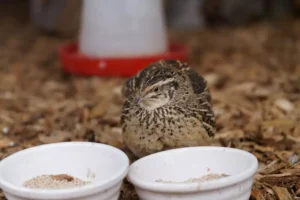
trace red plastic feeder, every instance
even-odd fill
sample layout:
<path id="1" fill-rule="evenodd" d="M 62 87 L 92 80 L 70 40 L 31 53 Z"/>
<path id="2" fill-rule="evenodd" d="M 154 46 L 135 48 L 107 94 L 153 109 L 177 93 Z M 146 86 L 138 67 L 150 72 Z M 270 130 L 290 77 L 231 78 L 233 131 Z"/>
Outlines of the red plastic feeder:
<path id="1" fill-rule="evenodd" d="M 93 76 L 126 76 L 124 77 L 132 76 L 136 74 L 142 69 L 154 62 L 162 59 L 167 60 L 177 60 L 186 61 L 188 57 L 188 50 L 186 46 L 182 44 L 174 43 L 169 44 L 169 50 L 165 53 L 153 56 L 149 56 L 110 58 L 96 58 L 90 57 L 83 55 L 78 52 L 78 47 L 76 43 L 72 43 L 61 47 L 59 50 L 59 55 L 62 65 L 63 69 L 67 72 L 76 74 L 80 75 Z"/>

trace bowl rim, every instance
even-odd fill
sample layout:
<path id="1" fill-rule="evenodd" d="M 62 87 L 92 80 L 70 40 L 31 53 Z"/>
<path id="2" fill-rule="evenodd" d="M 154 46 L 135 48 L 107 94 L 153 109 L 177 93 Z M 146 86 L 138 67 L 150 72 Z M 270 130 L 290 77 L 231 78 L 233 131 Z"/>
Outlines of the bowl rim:
<path id="1" fill-rule="evenodd" d="M 136 161 L 130 166 L 129 171 L 127 177 L 128 181 L 132 183 L 136 187 L 151 191 L 160 192 L 173 192 L 177 193 L 190 192 L 204 191 L 216 189 L 229 186 L 243 181 L 252 177 L 255 173 L 258 167 L 258 161 L 256 157 L 252 154 L 246 151 L 234 148 L 227 147 L 211 146 L 199 146 L 197 147 L 187 147 L 168 150 L 152 154 L 144 157 Z M 247 169 L 240 173 L 220 179 L 207 181 L 203 182 L 181 183 L 175 183 L 157 182 L 153 181 L 145 180 L 134 175 L 134 168 L 136 167 L 144 161 L 151 158 L 159 156 L 165 154 L 175 154 L 179 152 L 187 151 L 185 152 L 200 151 L 198 150 L 211 151 L 222 151 L 239 153 L 244 155 L 248 157 L 251 161 L 251 163 Z"/>
<path id="2" fill-rule="evenodd" d="M 68 142 L 63 142 L 47 144 L 43 144 L 25 149 L 12 154 L 0 161 L 0 187 L 4 192 L 9 193 L 13 195 L 26 198 L 41 199 L 63 199 L 78 198 L 91 195 L 105 190 L 112 187 L 125 178 L 129 170 L 129 159 L 125 153 L 119 149 L 115 147 L 108 145 L 99 143 L 87 142 L 75 142 L 72 141 Z M 99 148 L 115 152 L 120 156 L 118 157 L 124 161 L 124 165 L 120 165 L 120 169 L 109 179 L 82 186 L 83 187 L 78 187 L 62 189 L 38 189 L 28 188 L 20 186 L 15 185 L 4 179 L 2 170 L 4 164 L 11 159 L 12 159 L 25 153 L 32 153 L 41 149 L 47 149 L 56 148 L 63 146 L 90 146 L 94 148 Z"/>

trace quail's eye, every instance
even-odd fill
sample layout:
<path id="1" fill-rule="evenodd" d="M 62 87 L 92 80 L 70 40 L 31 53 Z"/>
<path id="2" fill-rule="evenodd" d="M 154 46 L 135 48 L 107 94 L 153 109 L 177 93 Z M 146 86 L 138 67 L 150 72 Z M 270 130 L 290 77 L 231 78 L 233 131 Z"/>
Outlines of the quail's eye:
<path id="1" fill-rule="evenodd" d="M 158 92 L 158 87 L 155 87 L 153 91 L 156 92 Z"/>

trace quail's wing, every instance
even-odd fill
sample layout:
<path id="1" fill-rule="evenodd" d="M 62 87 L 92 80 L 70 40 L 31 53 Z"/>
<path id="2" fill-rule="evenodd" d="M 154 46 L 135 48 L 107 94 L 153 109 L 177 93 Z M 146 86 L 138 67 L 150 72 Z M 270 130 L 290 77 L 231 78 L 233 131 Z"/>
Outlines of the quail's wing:
<path id="1" fill-rule="evenodd" d="M 136 83 L 136 77 L 132 77 L 128 79 L 127 79 L 122 88 L 122 91 L 121 92 L 124 97 L 127 98 L 135 92 L 136 90 L 135 81 Z"/>
<path id="2" fill-rule="evenodd" d="M 135 77 L 134 77 L 127 79 L 122 88 L 121 92 L 123 96 L 125 99 L 122 110 L 121 119 L 121 124 L 124 125 L 125 119 L 129 113 L 130 108 L 131 104 L 131 98 L 135 92 L 135 88 L 134 84 L 135 82 Z"/>
<path id="3" fill-rule="evenodd" d="M 215 132 L 215 119 L 214 114 L 212 108 L 211 96 L 206 82 L 204 78 L 200 76 L 194 71 L 191 69 L 185 71 L 191 83 L 195 96 L 196 99 L 193 99 L 193 102 L 190 109 L 192 109 L 198 119 L 200 119 L 209 136 L 214 136 Z"/>

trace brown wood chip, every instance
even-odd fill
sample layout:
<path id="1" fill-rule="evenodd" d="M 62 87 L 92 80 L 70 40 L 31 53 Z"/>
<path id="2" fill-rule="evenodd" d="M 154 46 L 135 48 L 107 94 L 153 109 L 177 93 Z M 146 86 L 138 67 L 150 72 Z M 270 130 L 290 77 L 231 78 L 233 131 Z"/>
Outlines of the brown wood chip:
<path id="1" fill-rule="evenodd" d="M 292 196 L 291 195 L 287 189 L 283 187 L 280 187 L 274 186 L 273 189 L 275 192 L 275 193 L 279 200 L 293 200 Z"/>

